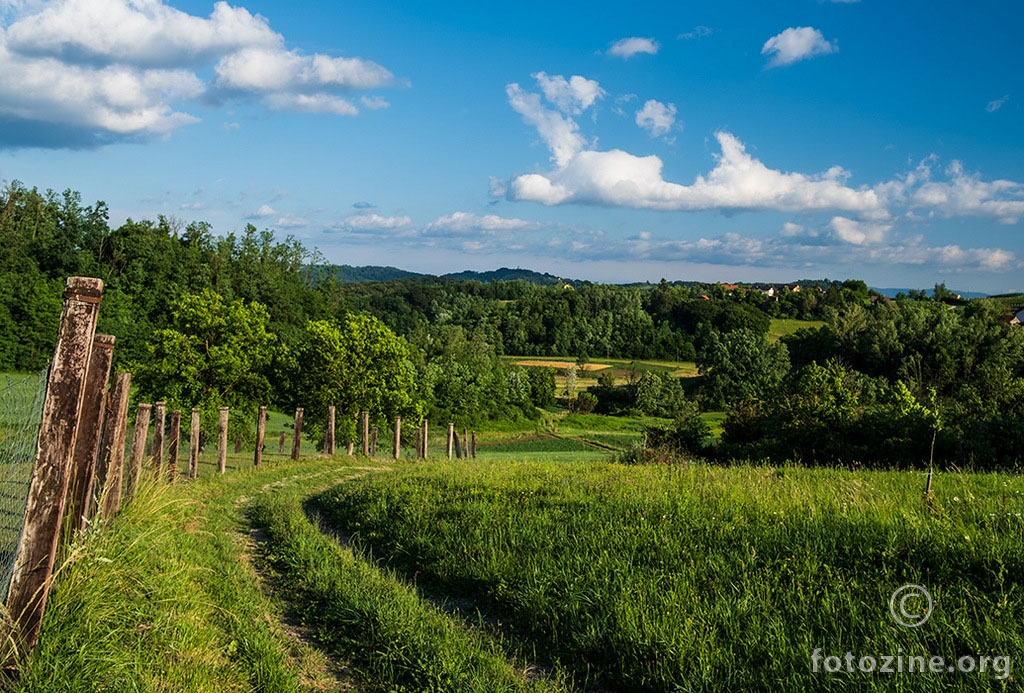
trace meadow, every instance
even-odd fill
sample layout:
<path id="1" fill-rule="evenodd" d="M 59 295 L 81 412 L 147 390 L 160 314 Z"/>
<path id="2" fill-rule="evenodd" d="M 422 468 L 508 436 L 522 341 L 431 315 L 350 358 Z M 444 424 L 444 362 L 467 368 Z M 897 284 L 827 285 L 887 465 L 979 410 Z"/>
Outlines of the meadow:
<path id="1" fill-rule="evenodd" d="M 666 691 L 801 690 L 935 690 L 1014 689 L 1013 672 L 892 676 L 813 672 L 811 656 L 818 647 L 826 654 L 959 656 L 1020 654 L 1024 639 L 1019 627 L 1024 608 L 1016 577 L 1024 569 L 1022 480 L 998 475 L 940 475 L 934 504 L 922 503 L 923 476 L 914 474 L 752 467 L 627 467 L 605 463 L 428 464 L 363 477 L 312 499 L 307 507 L 384 568 L 395 571 L 434 599 L 454 606 L 469 621 L 481 620 L 538 656 L 533 666 L 565 673 L 580 690 Z M 939 604 L 926 627 L 902 629 L 891 620 L 888 603 L 894 590 L 907 582 L 927 586 Z"/>

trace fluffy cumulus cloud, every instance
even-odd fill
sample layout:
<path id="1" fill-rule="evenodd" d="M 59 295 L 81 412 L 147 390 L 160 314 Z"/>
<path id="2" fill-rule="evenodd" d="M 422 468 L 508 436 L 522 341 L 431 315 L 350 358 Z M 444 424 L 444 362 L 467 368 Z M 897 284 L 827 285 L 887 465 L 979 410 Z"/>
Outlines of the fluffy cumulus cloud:
<path id="1" fill-rule="evenodd" d="M 598 82 L 574 74 L 568 81 L 562 75 L 550 76 L 543 72 L 539 72 L 532 75 L 540 87 L 546 99 L 564 113 L 578 115 L 588 108 L 605 95 L 605 91 L 600 86 Z"/>
<path id="2" fill-rule="evenodd" d="M 0 24 L 0 146 L 54 146 L 91 147 L 114 141 L 163 136 L 198 119 L 187 111 L 188 103 L 254 99 L 271 108 L 354 116 L 360 110 L 345 97 L 353 91 L 377 88 L 391 83 L 392 74 L 380 65 L 364 59 L 305 54 L 284 48 L 284 37 L 272 30 L 266 18 L 218 1 L 208 17 L 193 16 L 156 0 L 60 0 L 52 3 L 6 3 Z M 387 106 L 384 100 L 363 101 L 367 110 Z M 212 67 L 213 78 L 209 82 L 199 76 Z"/>
<path id="3" fill-rule="evenodd" d="M 769 67 L 786 66 L 802 60 L 821 55 L 837 52 L 838 48 L 836 42 L 826 40 L 820 30 L 811 27 L 791 27 L 767 40 L 760 51 L 764 55 L 770 55 Z"/>
<path id="4" fill-rule="evenodd" d="M 675 125 L 677 110 L 675 105 L 671 103 L 667 105 L 652 99 L 646 101 L 642 109 L 636 112 L 636 124 L 645 130 L 653 137 L 659 137 L 665 135 L 671 131 Z"/>
<path id="5" fill-rule="evenodd" d="M 658 42 L 652 38 L 634 37 L 629 37 L 618 40 L 611 45 L 608 51 L 610 55 L 627 59 L 641 53 L 654 55 L 658 53 L 660 46 Z"/>

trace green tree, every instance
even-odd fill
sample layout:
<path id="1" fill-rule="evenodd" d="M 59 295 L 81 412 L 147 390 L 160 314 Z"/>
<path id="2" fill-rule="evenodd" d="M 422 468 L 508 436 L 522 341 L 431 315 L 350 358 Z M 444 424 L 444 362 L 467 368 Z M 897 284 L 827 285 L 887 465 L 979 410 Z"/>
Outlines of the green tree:
<path id="1" fill-rule="evenodd" d="M 788 371 L 790 363 L 786 346 L 780 343 L 771 343 L 766 338 L 747 329 L 736 329 L 724 334 L 705 325 L 699 337 L 700 349 L 698 353 L 697 366 L 702 377 L 701 391 L 709 408 L 718 408 L 733 404 L 745 399 L 765 399 L 775 391 Z"/>
<path id="2" fill-rule="evenodd" d="M 217 408 L 227 406 L 239 411 L 250 422 L 257 407 L 270 401 L 272 392 L 266 372 L 273 358 L 277 342 L 276 336 L 267 330 L 268 314 L 263 304 L 238 301 L 227 303 L 215 292 L 208 290 L 202 293 L 183 296 L 174 314 L 171 327 L 156 331 L 148 346 L 149 358 L 133 366 L 134 380 L 142 397 L 149 401 L 163 399 L 170 409 L 202 408 L 203 430 L 212 431 L 217 419 Z"/>
<path id="3" fill-rule="evenodd" d="M 396 415 L 419 417 L 420 412 L 414 400 L 414 371 L 407 343 L 376 318 L 365 314 L 348 314 L 341 322 L 327 321 L 309 321 L 298 345 L 293 348 L 290 358 L 292 372 L 289 381 L 289 402 L 291 410 L 303 406 L 307 429 L 316 437 L 322 436 L 329 406 L 336 406 L 336 424 L 339 438 L 354 439 L 357 431 L 356 418 L 359 411 L 368 411 L 374 423 L 383 427 Z"/>

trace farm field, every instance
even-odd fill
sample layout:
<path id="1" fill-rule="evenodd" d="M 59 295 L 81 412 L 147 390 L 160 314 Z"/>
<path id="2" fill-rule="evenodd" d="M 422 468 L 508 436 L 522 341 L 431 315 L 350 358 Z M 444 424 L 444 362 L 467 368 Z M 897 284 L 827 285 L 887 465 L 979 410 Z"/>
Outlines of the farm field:
<path id="1" fill-rule="evenodd" d="M 777 341 L 782 337 L 796 332 L 802 328 L 815 329 L 825 325 L 824 321 L 791 319 L 781 319 L 775 318 L 771 320 L 768 336 L 771 341 Z"/>

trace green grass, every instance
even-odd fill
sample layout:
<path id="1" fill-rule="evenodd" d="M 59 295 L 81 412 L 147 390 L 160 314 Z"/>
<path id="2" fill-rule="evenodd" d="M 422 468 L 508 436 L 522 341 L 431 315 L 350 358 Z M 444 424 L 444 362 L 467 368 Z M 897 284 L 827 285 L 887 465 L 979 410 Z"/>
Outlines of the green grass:
<path id="1" fill-rule="evenodd" d="M 792 334 L 803 328 L 815 329 L 826 325 L 823 321 L 788 319 L 772 319 L 769 330 L 769 340 L 773 342 L 777 341 L 782 337 Z"/>
<path id="2" fill-rule="evenodd" d="M 1018 582 L 1024 568 L 1024 479 L 1003 475 L 939 475 L 936 484 L 937 502 L 929 509 L 920 499 L 924 481 L 920 474 L 747 467 L 624 467 L 610 464 L 478 463 L 472 465 L 436 463 L 363 478 L 319 496 L 313 504 L 333 526 L 341 527 L 385 564 L 433 593 L 457 596 L 508 625 L 508 631 L 570 670 L 582 689 L 675 691 L 796 690 L 1012 690 L 1019 684 L 1017 675 L 998 681 L 990 674 L 890 676 L 812 673 L 810 657 L 816 648 L 833 655 L 982 655 L 1019 657 L 1024 647 L 1024 599 Z M 928 586 L 939 603 L 927 626 L 912 630 L 895 627 L 887 610 L 891 594 L 905 582 Z"/>

